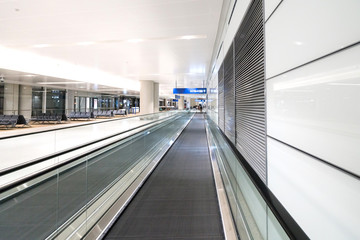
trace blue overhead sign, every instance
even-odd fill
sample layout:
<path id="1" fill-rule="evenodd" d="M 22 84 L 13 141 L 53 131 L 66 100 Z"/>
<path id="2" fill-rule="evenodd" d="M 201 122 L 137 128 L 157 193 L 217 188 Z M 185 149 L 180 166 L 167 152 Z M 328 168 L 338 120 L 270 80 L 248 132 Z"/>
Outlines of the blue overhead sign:
<path id="1" fill-rule="evenodd" d="M 178 102 L 178 99 L 173 99 L 173 102 Z"/>
<path id="2" fill-rule="evenodd" d="M 205 102 L 205 100 L 203 99 L 195 99 L 195 102 Z"/>
<path id="3" fill-rule="evenodd" d="M 173 88 L 173 94 L 205 94 L 207 93 L 206 88 Z"/>
<path id="4" fill-rule="evenodd" d="M 175 95 L 175 99 L 180 99 L 180 95 Z"/>

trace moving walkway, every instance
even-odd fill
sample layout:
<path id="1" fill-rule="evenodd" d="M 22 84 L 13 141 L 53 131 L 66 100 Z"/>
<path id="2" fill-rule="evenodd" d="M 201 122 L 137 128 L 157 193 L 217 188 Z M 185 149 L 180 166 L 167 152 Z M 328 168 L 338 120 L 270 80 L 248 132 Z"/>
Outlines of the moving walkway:
<path id="1" fill-rule="evenodd" d="M 287 239 L 294 238 L 293 232 L 284 226 L 271 211 L 259 190 L 255 186 L 222 135 L 214 123 L 205 119 L 203 114 L 188 112 L 180 112 L 164 118 L 155 118 L 143 125 L 112 137 L 102 145 L 97 142 L 94 148 L 85 147 L 83 152 L 78 151 L 70 157 L 54 163 L 15 180 L 14 179 L 0 187 L 0 239 L 172 239 Z M 12 170 L 0 171 L 1 179 L 20 170 L 18 166 Z M 224 186 L 214 181 L 214 177 L 223 180 Z M 225 202 L 229 202 L 227 215 Z M 38 159 L 35 164 L 42 164 Z M 29 164 L 25 167 L 34 167 Z"/>

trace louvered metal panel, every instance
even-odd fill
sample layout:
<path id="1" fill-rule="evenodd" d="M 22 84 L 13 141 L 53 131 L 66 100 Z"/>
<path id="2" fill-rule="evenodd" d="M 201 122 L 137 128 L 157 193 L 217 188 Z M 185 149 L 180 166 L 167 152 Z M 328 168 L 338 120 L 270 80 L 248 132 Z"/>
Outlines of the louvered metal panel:
<path id="1" fill-rule="evenodd" d="M 220 68 L 218 72 L 218 125 L 220 129 L 224 132 L 225 128 L 225 109 L 224 90 L 224 64 L 221 64 Z"/>
<path id="2" fill-rule="evenodd" d="M 224 62 L 224 78 L 225 112 L 225 134 L 235 145 L 235 90 L 234 67 L 234 51 L 233 44 L 232 44 L 229 49 L 225 57 Z"/>
<path id="3" fill-rule="evenodd" d="M 236 147 L 256 172 L 262 180 L 266 183 L 266 175 L 267 171 L 266 166 L 266 140 L 265 107 L 265 100 L 264 91 L 265 87 L 264 62 L 264 38 L 263 1 L 253 1 L 234 39 L 235 55 L 235 74 L 236 130 Z"/>

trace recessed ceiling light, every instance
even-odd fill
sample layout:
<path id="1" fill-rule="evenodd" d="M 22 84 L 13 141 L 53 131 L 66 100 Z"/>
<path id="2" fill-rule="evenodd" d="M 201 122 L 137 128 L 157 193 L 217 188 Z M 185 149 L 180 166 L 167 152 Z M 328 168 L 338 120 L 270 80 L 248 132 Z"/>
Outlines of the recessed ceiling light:
<path id="1" fill-rule="evenodd" d="M 181 36 L 177 39 L 189 40 L 196 39 L 203 39 L 208 37 L 205 35 L 186 35 L 185 36 Z"/>
<path id="2" fill-rule="evenodd" d="M 35 48 L 43 48 L 50 47 L 53 45 L 49 44 L 37 44 L 32 46 Z"/>
<path id="3" fill-rule="evenodd" d="M 47 85 L 56 84 L 82 84 L 86 82 L 37 82 L 37 84 Z"/>
<path id="4" fill-rule="evenodd" d="M 303 43 L 303 42 L 298 41 L 294 41 L 294 44 L 299 46 L 304 44 Z"/>
<path id="5" fill-rule="evenodd" d="M 182 36 L 181 39 L 189 40 L 192 39 L 197 38 L 193 36 Z"/>
<path id="6" fill-rule="evenodd" d="M 76 43 L 76 45 L 80 45 L 84 46 L 91 45 L 95 44 L 97 42 L 89 41 L 87 42 L 80 42 Z"/>
<path id="7" fill-rule="evenodd" d="M 358 83 L 329 83 L 329 85 L 345 86 L 360 86 L 360 84 Z"/>
<path id="8" fill-rule="evenodd" d="M 138 43 L 144 41 L 143 39 L 130 39 L 126 41 L 129 41 L 127 42 L 134 43 Z"/>

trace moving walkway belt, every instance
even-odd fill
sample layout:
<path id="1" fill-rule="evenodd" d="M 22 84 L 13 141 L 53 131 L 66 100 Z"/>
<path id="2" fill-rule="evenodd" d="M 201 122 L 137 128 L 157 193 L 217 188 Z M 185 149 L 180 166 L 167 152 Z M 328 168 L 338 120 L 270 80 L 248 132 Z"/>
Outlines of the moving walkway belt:
<path id="1" fill-rule="evenodd" d="M 119 218 L 114 224 L 105 237 L 105 239 L 224 239 L 219 208 L 209 155 L 206 137 L 204 118 L 202 114 L 197 114 L 192 120 L 174 144 Z"/>

